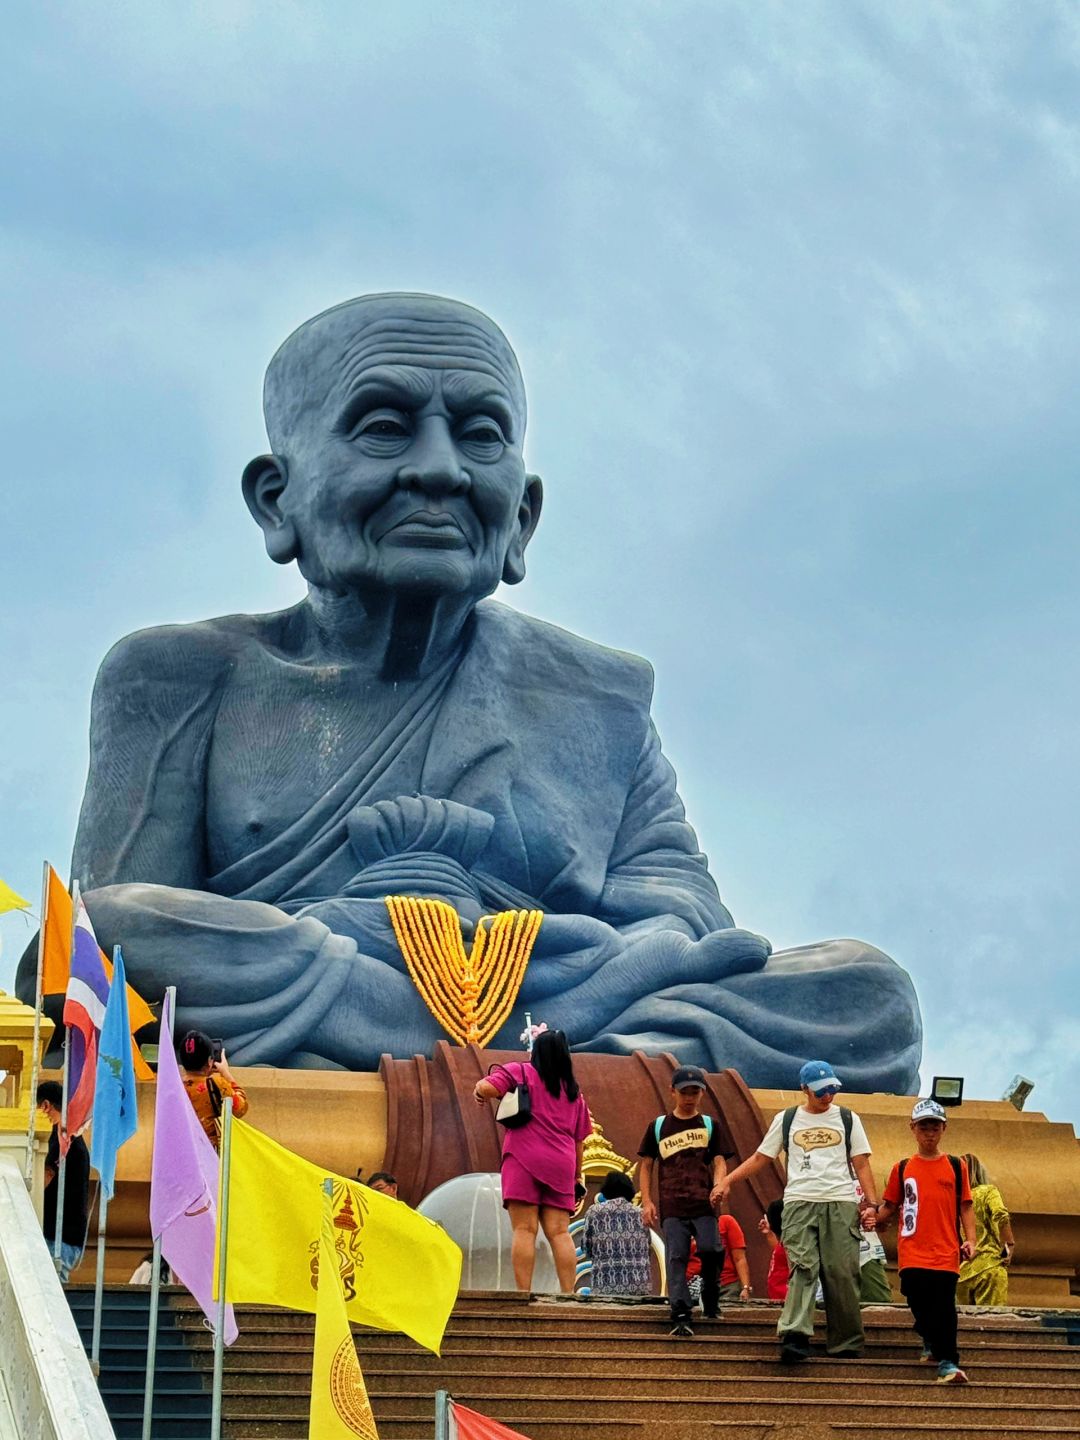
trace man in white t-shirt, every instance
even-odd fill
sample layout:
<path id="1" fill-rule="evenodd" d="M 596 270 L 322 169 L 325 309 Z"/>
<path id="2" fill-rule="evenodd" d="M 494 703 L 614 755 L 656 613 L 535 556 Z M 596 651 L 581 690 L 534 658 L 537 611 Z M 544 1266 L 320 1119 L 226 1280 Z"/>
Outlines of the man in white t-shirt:
<path id="1" fill-rule="evenodd" d="M 736 1168 L 721 1183 L 725 1195 L 730 1185 L 767 1166 L 785 1148 L 787 1152 L 787 1175 L 781 1236 L 791 1269 L 788 1290 L 778 1326 L 782 1362 L 793 1363 L 808 1360 L 814 1321 L 815 1294 L 820 1276 L 826 1312 L 828 1354 L 841 1357 L 859 1356 L 864 1342 L 859 1293 L 860 1208 L 853 1195 L 852 1173 L 862 1186 L 867 1210 L 875 1210 L 876 1185 L 869 1162 L 870 1147 L 860 1118 L 833 1103 L 842 1084 L 827 1061 L 809 1061 L 800 1070 L 799 1082 L 805 1098 L 802 1105 L 777 1113 L 756 1152 Z"/>

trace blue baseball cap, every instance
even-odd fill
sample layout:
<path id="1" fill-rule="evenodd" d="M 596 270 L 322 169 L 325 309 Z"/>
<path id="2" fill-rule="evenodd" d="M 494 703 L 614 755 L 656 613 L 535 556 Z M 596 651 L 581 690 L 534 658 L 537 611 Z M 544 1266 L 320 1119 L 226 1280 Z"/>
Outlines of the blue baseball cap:
<path id="1" fill-rule="evenodd" d="M 832 1066 L 826 1062 L 818 1060 L 812 1060 L 803 1065 L 799 1074 L 799 1087 L 805 1087 L 818 1096 L 827 1090 L 837 1090 L 842 1088 L 842 1083 L 836 1075 Z"/>

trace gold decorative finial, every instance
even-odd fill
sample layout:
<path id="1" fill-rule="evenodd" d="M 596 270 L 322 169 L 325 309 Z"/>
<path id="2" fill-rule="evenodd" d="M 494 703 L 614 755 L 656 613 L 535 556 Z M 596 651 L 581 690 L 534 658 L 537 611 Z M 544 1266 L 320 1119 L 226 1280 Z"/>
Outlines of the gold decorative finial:
<path id="1" fill-rule="evenodd" d="M 594 1178 L 604 1176 L 612 1170 L 631 1176 L 638 1165 L 636 1160 L 628 1160 L 617 1153 L 603 1132 L 603 1128 L 590 1111 L 594 1131 L 584 1140 L 582 1170 L 584 1176 Z"/>

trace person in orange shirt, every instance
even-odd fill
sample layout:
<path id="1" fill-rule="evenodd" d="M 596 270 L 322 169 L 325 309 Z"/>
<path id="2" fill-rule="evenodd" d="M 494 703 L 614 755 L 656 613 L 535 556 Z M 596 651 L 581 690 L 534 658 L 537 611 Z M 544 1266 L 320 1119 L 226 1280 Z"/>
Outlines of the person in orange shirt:
<path id="1" fill-rule="evenodd" d="M 764 1237 L 770 1251 L 770 1262 L 767 1275 L 766 1294 L 768 1299 L 782 1302 L 786 1300 L 790 1271 L 786 1250 L 782 1242 L 782 1219 L 784 1204 L 782 1198 L 771 1201 L 758 1224 L 758 1230 Z"/>
<path id="2" fill-rule="evenodd" d="M 177 1056 L 185 1089 L 198 1119 L 215 1148 L 219 1148 L 221 1119 L 225 1098 L 233 1099 L 233 1115 L 240 1118 L 248 1112 L 249 1104 L 245 1092 L 236 1081 L 229 1069 L 224 1051 L 202 1032 L 190 1031 L 183 1036 L 177 1049 Z"/>
<path id="3" fill-rule="evenodd" d="M 881 1228 L 899 1211 L 901 1215 L 898 1243 L 898 1263 L 901 1290 L 913 1314 L 915 1329 L 923 1341 L 922 1361 L 937 1363 L 937 1383 L 968 1383 L 968 1377 L 958 1364 L 956 1292 L 961 1257 L 969 1261 L 976 1249 L 976 1228 L 968 1172 L 962 1159 L 939 1152 L 946 1127 L 946 1114 L 942 1106 L 932 1099 L 922 1099 L 913 1108 L 910 1125 L 918 1145 L 917 1154 L 893 1166 L 876 1218 L 875 1228 Z"/>

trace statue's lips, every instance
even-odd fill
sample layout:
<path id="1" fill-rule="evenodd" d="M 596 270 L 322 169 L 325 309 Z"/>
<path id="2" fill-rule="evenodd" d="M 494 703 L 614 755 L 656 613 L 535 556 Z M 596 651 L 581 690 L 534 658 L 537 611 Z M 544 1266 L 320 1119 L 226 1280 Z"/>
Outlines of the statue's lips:
<path id="1" fill-rule="evenodd" d="M 469 542 L 460 523 L 449 512 L 415 512 L 391 527 L 382 537 L 383 541 L 390 544 L 436 548 L 468 548 Z"/>

